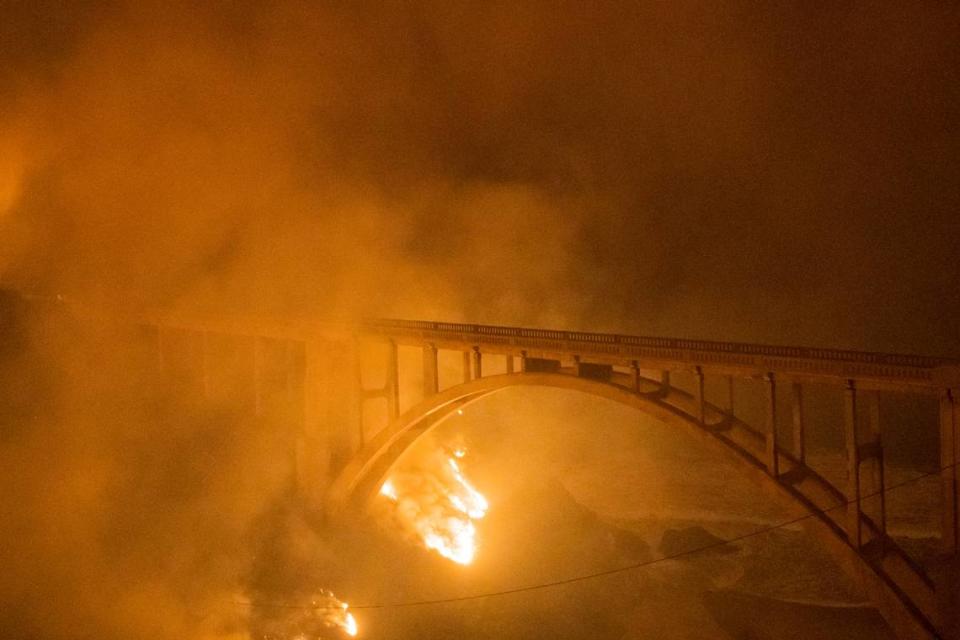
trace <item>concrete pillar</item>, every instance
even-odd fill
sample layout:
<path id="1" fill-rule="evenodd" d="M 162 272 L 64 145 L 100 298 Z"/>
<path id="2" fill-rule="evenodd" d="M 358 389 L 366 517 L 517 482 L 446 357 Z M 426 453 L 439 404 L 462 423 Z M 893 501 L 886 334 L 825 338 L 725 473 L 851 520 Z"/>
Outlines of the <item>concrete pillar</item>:
<path id="1" fill-rule="evenodd" d="M 327 481 L 330 461 L 330 451 L 327 445 L 327 436 L 323 418 L 324 375 L 323 348 L 318 340 L 308 340 L 305 345 L 303 412 L 304 419 L 301 427 L 295 434 L 295 467 L 294 474 L 295 486 L 306 496 L 312 500 L 320 500 Z"/>
<path id="2" fill-rule="evenodd" d="M 773 372 L 764 375 L 766 391 L 765 443 L 764 461 L 769 474 L 776 478 L 779 474 L 779 467 L 777 437 L 777 416 L 776 383 Z"/>
<path id="3" fill-rule="evenodd" d="M 482 378 L 482 354 L 478 346 L 474 346 L 472 352 L 472 358 L 473 378 L 478 379 Z"/>
<path id="4" fill-rule="evenodd" d="M 946 390 L 941 394 L 939 415 L 941 456 L 940 461 L 942 512 L 941 554 L 934 575 L 939 621 L 943 637 L 960 639 L 960 474 L 957 467 L 960 462 L 960 409 L 956 390 Z"/>
<path id="5" fill-rule="evenodd" d="M 661 373 L 661 381 L 660 385 L 661 387 L 660 391 L 662 395 L 666 396 L 669 392 L 671 386 L 670 377 L 670 370 L 662 370 Z"/>
<path id="6" fill-rule="evenodd" d="M 521 366 L 520 369 L 521 373 L 525 373 L 527 370 L 527 354 L 526 350 L 521 350 L 520 361 Z"/>
<path id="7" fill-rule="evenodd" d="M 359 338 L 355 335 L 353 341 L 353 348 L 355 353 L 358 354 L 353 363 L 353 370 L 355 382 L 355 387 L 357 391 L 357 450 L 359 451 L 364 447 L 366 439 L 365 435 L 364 388 L 362 370 L 363 363 L 359 354 L 361 353 Z"/>
<path id="8" fill-rule="evenodd" d="M 640 393 L 641 389 L 641 380 L 640 369 L 639 365 L 637 361 L 632 361 L 631 364 L 632 386 L 635 393 Z"/>
<path id="9" fill-rule="evenodd" d="M 695 369 L 695 375 L 694 398 L 696 406 L 696 416 L 700 425 L 705 425 L 705 389 L 704 374 L 701 367 L 697 366 Z"/>
<path id="10" fill-rule="evenodd" d="M 798 382 L 793 382 L 791 386 L 792 431 L 792 435 L 794 454 L 801 464 L 805 464 L 805 428 L 802 384 Z"/>
<path id="11" fill-rule="evenodd" d="M 505 359 L 505 371 L 508 375 L 514 373 L 514 359 L 512 354 L 506 354 Z"/>
<path id="12" fill-rule="evenodd" d="M 861 493 L 859 467 L 860 458 L 857 434 L 857 392 L 854 380 L 848 380 L 844 393 L 844 428 L 847 465 L 847 486 L 845 494 L 847 501 L 847 533 L 849 542 L 854 548 L 859 549 L 862 542 L 861 527 Z"/>
<path id="13" fill-rule="evenodd" d="M 876 505 L 876 511 L 870 509 L 869 515 L 881 531 L 881 543 L 886 532 L 886 505 L 884 460 L 882 442 L 880 406 L 878 392 L 871 392 L 865 396 L 868 421 L 865 437 L 866 443 L 860 447 L 860 461 L 862 472 L 861 494 L 871 496 L 870 503 Z"/>
<path id="14" fill-rule="evenodd" d="M 960 554 L 960 494 L 957 465 L 960 460 L 960 442 L 958 442 L 957 407 L 956 399 L 951 391 L 947 390 L 941 394 L 939 415 L 940 441 L 941 492 L 943 505 L 941 534 L 942 550 L 945 554 Z"/>
<path id="15" fill-rule="evenodd" d="M 462 354 L 462 382 L 466 383 L 470 382 L 471 378 L 471 352 L 465 350 Z"/>
<path id="16" fill-rule="evenodd" d="M 425 399 L 439 392 L 438 352 L 437 347 L 433 344 L 427 343 L 422 348 L 423 384 L 423 396 Z"/>
<path id="17" fill-rule="evenodd" d="M 388 419 L 392 420 L 398 417 L 400 412 L 399 393 L 399 369 L 398 346 L 392 339 L 388 344 L 387 371 L 386 389 L 388 409 Z"/>
<path id="18" fill-rule="evenodd" d="M 735 413 L 735 394 L 734 377 L 730 374 L 727 378 L 727 396 L 726 411 L 729 416 L 733 417 Z"/>

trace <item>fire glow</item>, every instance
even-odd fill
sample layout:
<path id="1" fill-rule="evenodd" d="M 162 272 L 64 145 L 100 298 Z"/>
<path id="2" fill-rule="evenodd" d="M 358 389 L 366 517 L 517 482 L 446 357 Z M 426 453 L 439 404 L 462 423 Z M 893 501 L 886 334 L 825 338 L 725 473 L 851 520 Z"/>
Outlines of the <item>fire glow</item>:
<path id="1" fill-rule="evenodd" d="M 395 517 L 403 529 L 414 535 L 425 547 L 461 565 L 468 565 L 473 561 L 477 549 L 475 521 L 483 518 L 489 506 L 485 497 L 470 484 L 462 472 L 458 459 L 465 457 L 465 450 L 458 449 L 450 453 L 438 452 L 426 458 L 426 463 L 411 471 L 400 471 L 391 476 L 381 487 L 380 494 L 393 503 Z"/>
<path id="2" fill-rule="evenodd" d="M 349 612 L 347 603 L 339 600 L 334 596 L 332 592 L 324 592 L 322 601 L 314 601 L 314 606 L 327 627 L 340 629 L 350 636 L 357 636 L 358 632 L 358 626 L 353 614 Z"/>

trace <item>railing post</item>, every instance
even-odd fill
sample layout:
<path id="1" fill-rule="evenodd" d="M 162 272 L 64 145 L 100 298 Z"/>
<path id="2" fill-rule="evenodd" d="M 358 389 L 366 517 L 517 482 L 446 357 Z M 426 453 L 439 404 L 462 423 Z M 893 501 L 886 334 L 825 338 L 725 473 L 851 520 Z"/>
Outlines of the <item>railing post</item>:
<path id="1" fill-rule="evenodd" d="M 794 454 L 800 464 L 805 464 L 805 428 L 802 384 L 799 382 L 793 382 L 791 386 L 792 431 L 792 435 Z"/>
<path id="2" fill-rule="evenodd" d="M 698 421 L 701 426 L 705 425 L 705 402 L 704 393 L 705 389 L 704 374 L 700 365 L 695 367 L 695 379 L 694 396 L 697 414 L 696 415 Z"/>
<path id="3" fill-rule="evenodd" d="M 774 373 L 770 372 L 764 376 L 766 391 L 765 446 L 765 463 L 768 473 L 775 478 L 779 475 L 779 467 L 777 437 L 777 417 L 776 384 Z"/>
<path id="4" fill-rule="evenodd" d="M 857 392 L 854 380 L 848 380 L 844 393 L 844 428 L 847 463 L 847 489 L 845 493 L 847 501 L 847 533 L 849 542 L 854 548 L 859 550 L 862 542 L 861 527 L 861 498 L 859 466 L 859 453 L 857 433 Z"/>
<path id="5" fill-rule="evenodd" d="M 482 376 L 482 355 L 479 346 L 474 346 L 472 350 L 473 378 L 479 380 Z"/>
<path id="6" fill-rule="evenodd" d="M 438 357 L 438 349 L 433 343 L 427 343 L 422 348 L 423 374 L 423 395 L 425 399 L 439 392 Z"/>

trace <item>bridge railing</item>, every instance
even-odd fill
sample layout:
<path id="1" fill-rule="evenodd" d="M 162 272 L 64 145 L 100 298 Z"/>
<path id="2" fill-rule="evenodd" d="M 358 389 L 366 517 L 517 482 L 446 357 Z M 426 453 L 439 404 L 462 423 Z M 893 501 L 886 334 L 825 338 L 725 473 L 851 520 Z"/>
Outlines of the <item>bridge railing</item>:
<path id="1" fill-rule="evenodd" d="M 662 359 L 739 366 L 756 365 L 758 359 L 767 360 L 779 367 L 807 373 L 828 373 L 841 377 L 873 376 L 892 379 L 901 378 L 913 384 L 931 385 L 935 383 L 931 372 L 936 368 L 960 366 L 960 359 L 907 354 L 896 354 L 810 347 L 784 346 L 676 338 L 656 337 L 473 324 L 410 320 L 379 319 L 362 321 L 360 329 L 388 336 L 392 333 L 424 332 L 435 338 L 478 343 L 493 342 L 521 347 L 527 343 L 537 347 L 546 346 L 541 341 L 551 341 L 564 350 L 592 349 L 600 353 L 630 355 L 645 350 Z"/>

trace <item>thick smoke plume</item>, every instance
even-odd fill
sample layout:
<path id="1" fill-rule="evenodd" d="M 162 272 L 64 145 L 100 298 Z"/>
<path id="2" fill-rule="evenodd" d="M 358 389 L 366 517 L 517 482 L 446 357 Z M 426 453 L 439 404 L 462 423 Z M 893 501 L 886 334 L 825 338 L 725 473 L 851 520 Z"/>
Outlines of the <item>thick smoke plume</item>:
<path id="1" fill-rule="evenodd" d="M 957 235 L 958 52 L 955 11 L 937 7 L 807 10 L 749 6 L 724 11 L 692 3 L 505 5 L 366 3 L 96 3 L 8 2 L 2 29 L 0 180 L 2 281 L 20 288 L 135 306 L 385 314 L 466 319 L 889 349 L 957 351 Z"/>

